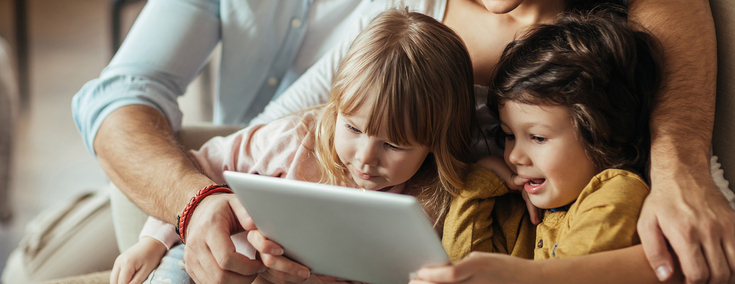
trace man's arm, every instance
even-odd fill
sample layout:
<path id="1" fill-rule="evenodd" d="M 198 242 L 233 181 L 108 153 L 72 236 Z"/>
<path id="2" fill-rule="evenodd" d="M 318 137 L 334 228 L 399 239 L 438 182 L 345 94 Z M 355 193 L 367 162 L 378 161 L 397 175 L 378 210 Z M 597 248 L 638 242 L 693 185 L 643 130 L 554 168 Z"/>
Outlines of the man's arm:
<path id="1" fill-rule="evenodd" d="M 214 182 L 200 172 L 185 153 L 177 144 L 169 124 L 160 112 L 147 106 L 139 105 L 130 105 L 115 110 L 101 124 L 94 142 L 94 147 L 101 165 L 112 182 L 136 204 L 151 216 L 171 224 L 177 224 L 176 217 L 198 190 Z"/>
<path id="2" fill-rule="evenodd" d="M 710 175 L 709 162 L 714 115 L 717 63 L 715 30 L 708 0 L 632 0 L 630 4 L 631 19 L 640 23 L 652 32 L 661 43 L 664 68 L 664 77 L 651 118 L 651 193 L 645 203 L 638 224 L 638 228 L 648 260 L 661 279 L 667 279 L 674 267 L 673 259 L 667 248 L 667 241 L 677 255 L 687 281 L 700 284 L 709 280 L 713 283 L 733 282 L 735 266 L 735 215 L 716 187 Z"/>
<path id="3" fill-rule="evenodd" d="M 156 218 L 172 224 L 176 224 L 176 218 L 191 197 L 200 189 L 214 182 L 200 172 L 188 157 L 177 145 L 170 127 L 164 117 L 156 110 L 147 106 L 133 105 L 120 108 L 111 113 L 101 125 L 94 141 L 94 145 L 101 165 L 109 177 L 130 199 Z M 255 274 L 263 267 L 261 261 L 252 260 L 235 252 L 234 244 L 230 241 L 230 233 L 240 230 L 242 226 L 239 220 L 245 220 L 249 217 L 238 200 L 231 194 L 209 196 L 198 205 L 193 213 L 186 233 L 187 245 L 185 253 L 187 271 L 197 283 L 237 283 L 252 282 Z"/>

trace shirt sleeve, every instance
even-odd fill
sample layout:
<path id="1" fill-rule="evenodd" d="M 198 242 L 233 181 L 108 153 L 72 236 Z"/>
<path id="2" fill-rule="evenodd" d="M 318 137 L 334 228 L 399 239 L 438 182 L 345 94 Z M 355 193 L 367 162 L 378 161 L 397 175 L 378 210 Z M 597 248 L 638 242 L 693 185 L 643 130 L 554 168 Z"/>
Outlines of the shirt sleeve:
<path id="1" fill-rule="evenodd" d="M 611 174 L 604 173 L 595 177 L 591 183 L 590 189 L 584 189 L 577 201 L 579 207 L 572 206 L 569 211 L 568 224 L 569 228 L 565 236 L 561 237 L 552 252 L 552 256 L 558 258 L 576 256 L 628 247 L 640 243 L 636 228 L 642 205 L 649 191 L 648 186 L 638 177 L 631 173 L 627 172 L 622 174 Z"/>
<path id="2" fill-rule="evenodd" d="M 155 218 L 149 216 L 138 238 L 141 238 L 145 236 L 153 238 L 159 241 L 166 246 L 166 249 L 168 250 L 179 240 L 179 236 L 176 233 L 175 227 L 171 224 L 166 223 Z"/>
<path id="3" fill-rule="evenodd" d="M 292 165 L 297 155 L 304 155 L 303 151 L 308 151 L 310 145 L 303 145 L 311 125 L 315 121 L 316 111 L 292 115 L 264 125 L 253 125 L 226 137 L 215 137 L 204 144 L 199 150 L 190 152 L 191 155 L 205 175 L 209 176 L 214 182 L 225 183 L 223 175 L 224 171 L 233 171 L 272 176 L 284 178 L 290 172 L 294 171 Z"/>
<path id="4" fill-rule="evenodd" d="M 99 127 L 106 116 L 118 108 L 128 105 L 146 105 L 158 110 L 165 116 L 174 131 L 180 129 L 182 114 L 176 99 L 185 92 L 187 86 L 195 77 L 204 65 L 220 38 L 219 1 L 213 0 L 155 0 L 148 1 L 119 50 L 110 63 L 102 72 L 99 77 L 85 84 L 72 100 L 72 111 L 75 122 L 89 151 L 94 154 L 93 142 Z"/>
<path id="5" fill-rule="evenodd" d="M 508 193 L 508 189 L 500 178 L 491 171 L 472 163 L 467 175 L 465 188 L 460 190 L 459 195 L 453 198 L 445 220 L 442 240 L 442 244 L 452 262 L 463 259 L 472 251 L 496 252 L 509 254 L 502 229 L 498 227 L 497 221 L 493 212 L 500 197 Z"/>

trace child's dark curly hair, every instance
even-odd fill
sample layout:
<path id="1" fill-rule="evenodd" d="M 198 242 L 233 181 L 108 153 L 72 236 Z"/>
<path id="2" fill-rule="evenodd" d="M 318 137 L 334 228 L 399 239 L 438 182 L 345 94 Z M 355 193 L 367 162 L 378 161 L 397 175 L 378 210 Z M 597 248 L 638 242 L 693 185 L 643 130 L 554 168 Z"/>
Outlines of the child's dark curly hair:
<path id="1" fill-rule="evenodd" d="M 650 148 L 649 119 L 654 96 L 660 84 L 662 73 L 660 59 L 657 54 L 657 41 L 641 27 L 632 25 L 627 21 L 624 9 L 607 6 L 602 9 L 595 9 L 591 12 L 570 12 L 551 25 L 539 25 L 508 45 L 496 67 L 494 79 L 490 83 L 491 88 L 488 104 L 498 118 L 498 107 L 508 100 L 529 104 L 542 104 L 566 106 L 570 112 L 577 135 L 587 153 L 598 169 L 617 168 L 628 168 L 643 173 L 649 156 Z"/>

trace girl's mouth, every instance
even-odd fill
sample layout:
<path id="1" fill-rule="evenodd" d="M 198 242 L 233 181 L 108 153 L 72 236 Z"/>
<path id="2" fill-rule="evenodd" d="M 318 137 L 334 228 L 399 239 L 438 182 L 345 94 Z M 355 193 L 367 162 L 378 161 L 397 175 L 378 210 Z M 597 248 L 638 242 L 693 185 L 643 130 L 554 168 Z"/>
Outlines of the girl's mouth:
<path id="1" fill-rule="evenodd" d="M 527 193 L 532 194 L 538 193 L 540 189 L 544 184 L 546 180 L 547 179 L 540 178 L 542 179 L 531 179 L 527 182 L 524 185 L 524 189 Z"/>
<path id="2" fill-rule="evenodd" d="M 374 177 L 368 174 L 366 174 L 356 169 L 354 171 L 357 176 L 364 180 L 368 180 Z"/>

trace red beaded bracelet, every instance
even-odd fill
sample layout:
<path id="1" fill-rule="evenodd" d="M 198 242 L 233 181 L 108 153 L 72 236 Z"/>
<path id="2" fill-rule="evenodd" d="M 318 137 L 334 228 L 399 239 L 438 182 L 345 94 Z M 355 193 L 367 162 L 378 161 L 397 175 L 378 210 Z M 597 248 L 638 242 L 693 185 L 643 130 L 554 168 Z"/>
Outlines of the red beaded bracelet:
<path id="1" fill-rule="evenodd" d="M 182 214 L 177 217 L 177 222 L 176 231 L 184 244 L 185 242 L 185 234 L 188 223 L 194 210 L 199 203 L 206 197 L 212 194 L 219 193 L 234 193 L 226 184 L 213 184 L 215 185 L 210 185 L 198 191 L 194 197 L 192 197 L 183 210 Z"/>

